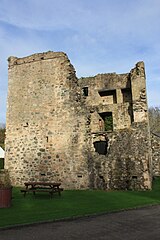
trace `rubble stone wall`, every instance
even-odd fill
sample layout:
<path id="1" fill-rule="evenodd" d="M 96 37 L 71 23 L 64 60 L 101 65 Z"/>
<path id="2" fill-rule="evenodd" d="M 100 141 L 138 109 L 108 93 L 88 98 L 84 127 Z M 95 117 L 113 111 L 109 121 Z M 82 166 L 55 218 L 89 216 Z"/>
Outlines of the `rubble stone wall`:
<path id="1" fill-rule="evenodd" d="M 61 52 L 49 52 L 45 53 L 34 54 L 28 57 L 21 58 L 9 57 L 9 77 L 8 98 L 6 132 L 6 145 L 5 168 L 9 169 L 13 185 L 22 185 L 27 181 L 60 181 L 65 189 L 85 189 L 89 188 L 112 189 L 151 189 L 152 180 L 151 165 L 151 146 L 149 130 L 144 67 L 143 62 L 139 62 L 131 72 L 126 74 L 102 74 L 92 77 L 77 79 L 74 68 L 70 62 L 66 54 Z M 110 130 L 106 129 L 108 123 L 106 119 L 110 119 L 111 123 Z"/>
<path id="2" fill-rule="evenodd" d="M 153 176 L 160 176 L 160 136 L 157 135 L 152 133 L 151 136 L 152 150 L 152 154 L 153 170 Z"/>
<path id="3" fill-rule="evenodd" d="M 88 176 L 86 163 L 81 153 L 86 141 L 86 130 L 87 132 L 86 122 L 87 114 L 84 114 L 83 101 L 80 102 L 79 91 L 74 69 L 67 57 L 64 53 L 54 53 L 50 52 L 47 54 L 40 54 L 27 58 L 22 59 L 10 58 L 9 63 L 9 80 L 8 103 L 6 142 L 6 168 L 9 168 L 12 181 L 14 185 L 20 185 L 26 181 L 45 180 L 60 181 L 65 183 L 65 187 L 74 188 L 83 188 L 83 182 L 87 185 Z M 83 174 L 83 180 L 79 176 Z"/>

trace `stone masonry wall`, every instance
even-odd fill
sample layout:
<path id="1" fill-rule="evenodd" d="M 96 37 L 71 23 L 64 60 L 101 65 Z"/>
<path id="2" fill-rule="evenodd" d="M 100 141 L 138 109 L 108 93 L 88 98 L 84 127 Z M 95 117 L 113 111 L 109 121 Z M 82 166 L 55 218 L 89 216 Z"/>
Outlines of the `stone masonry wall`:
<path id="1" fill-rule="evenodd" d="M 94 188 L 98 188 L 113 189 L 122 189 L 126 190 L 133 189 L 142 189 L 142 190 L 151 188 L 151 172 L 147 170 L 150 169 L 151 171 L 150 147 L 149 141 L 147 141 L 148 138 L 145 124 L 135 124 L 132 128 L 120 130 L 115 132 L 105 133 L 93 133 L 93 142 L 98 139 L 101 141 L 105 137 L 108 141 L 108 147 L 106 156 L 100 155 L 93 150 L 90 154 L 91 161 L 90 162 L 90 168 L 92 179 L 95 179 L 92 182 Z"/>
<path id="2" fill-rule="evenodd" d="M 88 97 L 86 97 L 86 105 L 90 106 L 91 111 L 93 112 L 92 117 L 93 118 L 95 118 L 94 113 L 97 112 L 101 113 L 104 112 L 113 112 L 114 128 L 116 130 L 128 127 L 131 125 L 132 117 L 131 101 L 128 97 L 128 100 L 124 99 L 124 95 L 122 91 L 123 90 L 128 90 L 127 93 L 131 95 L 131 91 L 130 84 L 129 74 L 118 74 L 114 73 L 112 74 L 98 74 L 97 76 L 93 77 L 86 78 L 82 78 L 78 81 L 82 89 L 86 86 L 88 87 Z M 109 96 L 101 96 L 102 92 L 107 93 L 105 94 Z M 94 122 L 94 126 L 96 127 L 96 125 Z"/>
<path id="3" fill-rule="evenodd" d="M 79 79 L 81 88 L 88 87 L 88 96 L 86 96 L 86 105 L 90 108 L 91 120 L 90 126 L 91 128 L 91 139 L 90 147 L 88 151 L 89 157 L 90 184 L 93 188 L 118 189 L 150 189 L 152 182 L 152 159 L 150 135 L 149 129 L 147 104 L 145 80 L 144 63 L 139 61 L 134 69 L 133 68 L 129 74 L 100 74 L 94 77 L 84 78 Z M 101 113 L 105 113 L 108 112 L 112 112 L 113 120 L 113 131 L 104 131 L 104 127 L 101 126 L 103 121 L 101 117 Z M 107 147 L 107 154 L 103 155 L 95 152 L 94 143 L 106 143 Z M 112 101 L 105 101 L 104 97 L 112 97 Z M 108 95 L 108 90 L 110 91 Z"/>
<path id="4" fill-rule="evenodd" d="M 160 176 L 160 136 L 156 134 L 152 133 L 151 135 L 152 151 L 152 157 L 153 159 L 152 158 L 153 166 L 153 176 Z"/>
<path id="5" fill-rule="evenodd" d="M 64 183 L 66 188 L 81 188 L 87 187 L 88 175 L 86 163 L 82 154 L 82 150 L 85 146 L 87 129 L 86 124 L 87 114 L 84 114 L 83 101 L 80 102 L 80 96 L 74 69 L 67 57 L 65 53 L 57 53 L 50 52 L 42 54 L 36 54 L 26 58 L 19 59 L 11 57 L 9 60 L 9 79 L 8 102 L 7 121 L 6 144 L 6 168 L 9 168 L 12 181 L 14 185 L 22 185 L 24 181 L 45 180 L 60 181 Z"/>
<path id="6" fill-rule="evenodd" d="M 49 52 L 45 53 L 34 54 L 28 57 L 21 58 L 9 57 L 9 77 L 8 98 L 6 132 L 6 149 L 5 168 L 9 169 L 10 174 L 13 185 L 22 185 L 27 181 L 60 181 L 65 189 L 85 189 L 89 188 L 112 189 L 151 189 L 152 178 L 151 165 L 151 147 L 148 120 L 144 65 L 143 62 L 139 62 L 131 72 L 126 74 L 99 74 L 93 77 L 77 79 L 74 68 L 70 62 L 66 54 L 61 52 Z M 105 119 L 106 115 L 112 117 L 113 125 L 109 131 L 105 129 Z M 97 144 L 103 144 L 105 153 L 101 154 L 96 148 Z"/>

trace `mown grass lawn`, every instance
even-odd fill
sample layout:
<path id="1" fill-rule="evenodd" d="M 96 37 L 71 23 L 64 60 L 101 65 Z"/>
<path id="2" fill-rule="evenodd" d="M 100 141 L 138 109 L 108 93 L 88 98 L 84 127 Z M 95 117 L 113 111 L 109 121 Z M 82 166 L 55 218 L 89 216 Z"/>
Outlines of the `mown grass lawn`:
<path id="1" fill-rule="evenodd" d="M 49 194 L 45 193 L 37 193 L 35 197 L 30 193 L 24 198 L 19 188 L 13 188 L 13 194 L 12 207 L 7 209 L 0 209 L 0 227 L 20 224 L 31 223 L 53 220 L 64 218 L 72 218 L 70 217 L 89 215 L 108 212 L 137 207 L 154 204 L 160 204 L 160 178 L 156 178 L 154 182 L 152 191 L 113 191 L 87 190 L 83 190 L 63 191 L 61 197 L 55 194 L 53 198 L 50 198 Z"/>

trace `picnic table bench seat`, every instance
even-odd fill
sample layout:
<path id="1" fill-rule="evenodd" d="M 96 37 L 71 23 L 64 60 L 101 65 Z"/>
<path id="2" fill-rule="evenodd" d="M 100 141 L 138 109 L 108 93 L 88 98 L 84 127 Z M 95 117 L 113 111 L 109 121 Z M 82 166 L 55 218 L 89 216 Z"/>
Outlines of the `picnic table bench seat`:
<path id="1" fill-rule="evenodd" d="M 53 193 L 59 193 L 57 194 L 61 195 L 61 191 L 63 191 L 63 188 L 59 188 L 60 184 L 58 183 L 59 184 L 53 183 L 55 184 L 49 184 L 49 182 L 47 186 L 47 183 L 44 183 L 44 186 L 43 183 L 38 183 L 34 184 L 36 183 L 28 184 L 31 185 L 30 189 L 28 186 L 29 185 L 25 183 L 26 188 L 24 189 L 19 190 L 24 194 L 24 198 L 26 195 L 26 193 L 33 192 L 34 196 L 36 192 L 47 192 L 51 194 L 52 197 L 53 195 Z"/>

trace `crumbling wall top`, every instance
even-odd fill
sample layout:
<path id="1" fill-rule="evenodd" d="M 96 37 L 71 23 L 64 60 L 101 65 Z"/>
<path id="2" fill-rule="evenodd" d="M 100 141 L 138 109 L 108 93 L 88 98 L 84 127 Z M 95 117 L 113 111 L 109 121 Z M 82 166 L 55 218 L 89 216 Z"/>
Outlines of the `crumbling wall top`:
<path id="1" fill-rule="evenodd" d="M 131 71 L 132 78 L 136 78 L 137 76 L 145 78 L 145 66 L 143 61 L 140 61 L 136 63 L 135 68 L 134 67 Z"/>
<path id="2" fill-rule="evenodd" d="M 99 88 L 111 89 L 126 88 L 130 88 L 129 73 L 120 74 L 112 73 L 106 73 L 104 74 L 99 74 L 95 76 L 91 77 L 81 78 L 79 80 L 79 84 L 82 86 L 92 86 L 94 85 Z"/>
<path id="3" fill-rule="evenodd" d="M 59 52 L 47 51 L 49 52 L 39 53 L 33 54 L 29 56 L 21 58 L 16 58 L 18 57 L 11 56 L 8 58 L 9 68 L 14 66 L 17 65 L 39 61 L 50 59 L 57 58 L 65 58 L 69 60 L 67 56 L 64 52 Z"/>

